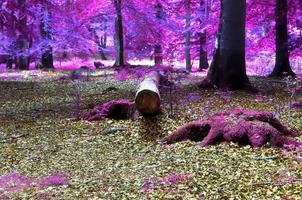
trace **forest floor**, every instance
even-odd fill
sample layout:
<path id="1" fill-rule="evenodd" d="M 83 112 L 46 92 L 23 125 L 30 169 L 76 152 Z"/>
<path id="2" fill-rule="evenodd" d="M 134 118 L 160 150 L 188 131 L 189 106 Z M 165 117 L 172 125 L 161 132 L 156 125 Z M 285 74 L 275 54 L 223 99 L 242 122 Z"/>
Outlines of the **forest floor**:
<path id="1" fill-rule="evenodd" d="M 88 122 L 77 119 L 93 105 L 114 99 L 125 98 L 133 99 L 139 80 L 138 78 L 122 75 L 114 75 L 113 71 L 102 73 L 98 71 L 74 81 L 62 77 L 69 72 L 55 71 L 39 72 L 27 72 L 21 76 L 16 72 L 8 72 L 17 76 L 2 76 L 0 82 L 0 199 L 156 199 L 302 199 L 302 162 L 286 155 L 284 151 L 267 146 L 262 148 L 252 148 L 248 146 L 240 146 L 234 143 L 223 143 L 203 148 L 193 142 L 183 142 L 168 146 L 157 144 L 158 139 L 172 132 L 179 126 L 192 120 L 204 118 L 216 112 L 236 107 L 259 109 L 274 112 L 288 126 L 296 129 L 302 134 L 302 109 L 289 110 L 286 106 L 289 102 L 289 94 L 286 90 L 286 83 L 258 77 L 251 77 L 252 83 L 264 92 L 258 96 L 241 92 L 221 92 L 214 90 L 201 90 L 197 86 L 202 77 L 195 75 L 174 78 L 179 82 L 170 95 L 167 91 L 162 93 L 163 102 L 161 114 L 154 118 L 146 119 L 140 116 L 133 120 L 106 120 L 95 122 Z M 302 140 L 302 136 L 297 139 Z"/>

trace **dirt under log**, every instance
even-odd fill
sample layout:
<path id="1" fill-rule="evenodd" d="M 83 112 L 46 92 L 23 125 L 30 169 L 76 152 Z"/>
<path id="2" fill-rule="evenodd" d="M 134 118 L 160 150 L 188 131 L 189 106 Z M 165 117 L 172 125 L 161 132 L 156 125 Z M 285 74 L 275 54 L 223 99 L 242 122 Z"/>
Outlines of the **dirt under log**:
<path id="1" fill-rule="evenodd" d="M 232 109 L 225 112 L 215 114 L 204 121 L 194 121 L 184 125 L 179 128 L 173 133 L 164 138 L 161 142 L 167 144 L 171 144 L 182 141 L 189 140 L 199 142 L 202 147 L 223 141 L 231 142 L 237 142 L 241 144 L 248 144 L 254 147 L 260 147 L 268 143 L 272 146 L 286 149 L 292 146 L 298 147 L 302 147 L 302 143 L 289 136 L 298 136 L 298 133 L 281 124 L 271 113 L 262 111 L 245 109 Z"/>

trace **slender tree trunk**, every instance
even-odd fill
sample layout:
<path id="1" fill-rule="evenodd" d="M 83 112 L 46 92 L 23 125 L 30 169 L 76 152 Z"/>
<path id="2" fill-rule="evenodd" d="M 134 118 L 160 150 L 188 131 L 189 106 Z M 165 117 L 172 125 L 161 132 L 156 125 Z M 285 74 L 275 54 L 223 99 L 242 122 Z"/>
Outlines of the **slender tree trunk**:
<path id="1" fill-rule="evenodd" d="M 200 42 L 199 61 L 199 70 L 202 71 L 204 69 L 208 69 L 209 67 L 208 59 L 207 56 L 206 45 L 206 41 L 207 35 L 205 30 L 204 32 L 198 33 L 200 34 L 199 38 Z"/>
<path id="2" fill-rule="evenodd" d="M 292 70 L 290 66 L 289 58 L 288 41 L 288 33 L 287 6 L 287 0 L 276 0 L 275 16 L 276 26 L 276 51 L 275 66 L 273 72 L 269 75 L 272 77 L 281 77 L 286 75 L 295 76 L 295 74 Z"/>
<path id="3" fill-rule="evenodd" d="M 26 37 L 23 35 L 22 31 L 19 32 L 21 32 L 17 38 L 16 45 L 18 52 L 18 54 L 16 60 L 16 69 L 25 70 L 26 70 L 29 68 L 28 61 L 28 57 L 26 54 L 26 50 L 28 49 Z M 19 24 L 19 30 L 21 30 L 26 26 L 27 20 L 26 15 L 23 11 L 27 8 L 25 6 L 26 0 L 18 0 L 17 2 L 20 10 L 20 14 L 18 20 Z"/>
<path id="4" fill-rule="evenodd" d="M 161 47 L 162 40 L 162 36 L 160 31 L 160 29 L 158 33 L 157 44 L 154 45 L 154 60 L 155 66 L 159 66 L 163 64 L 162 51 L 162 45 Z M 159 3 L 158 2 L 155 6 L 156 14 L 156 19 L 157 19 L 159 24 L 160 24 L 164 17 L 163 14 L 163 8 L 161 4 Z"/>
<path id="5" fill-rule="evenodd" d="M 23 35 L 20 35 L 17 39 L 16 43 L 17 45 L 18 51 L 18 55 L 16 59 L 16 69 L 22 70 L 26 70 L 29 69 L 28 60 L 28 56 L 26 55 L 27 43 L 27 42 Z"/>
<path id="6" fill-rule="evenodd" d="M 10 55 L 7 56 L 6 64 L 6 68 L 8 69 L 12 69 L 13 67 L 13 57 Z"/>
<path id="7" fill-rule="evenodd" d="M 124 54 L 124 49 L 123 30 L 123 26 L 122 15 L 121 4 L 121 0 L 114 0 L 114 4 L 116 12 L 115 25 L 115 39 L 116 57 L 115 66 L 119 66 L 117 67 L 123 66 L 125 65 Z"/>
<path id="8" fill-rule="evenodd" d="M 207 87 L 211 85 L 223 89 L 235 90 L 238 89 L 244 89 L 250 86 L 248 78 L 246 74 L 245 53 L 245 30 L 246 8 L 246 0 L 221 0 L 221 16 L 217 39 L 218 39 L 218 43 L 215 51 L 213 61 L 212 63 L 206 79 L 202 84 L 202 86 Z"/>
<path id="9" fill-rule="evenodd" d="M 209 67 L 208 58 L 206 48 L 207 34 L 206 30 L 199 32 L 199 40 L 200 44 L 199 57 L 199 70 L 201 71 L 204 69 L 208 69 Z M 200 7 L 201 11 L 206 15 L 206 20 L 208 17 L 208 6 L 207 2 L 206 4 L 204 3 L 208 0 L 201 0 Z M 200 25 L 202 25 L 202 21 L 200 19 Z"/>
<path id="10" fill-rule="evenodd" d="M 53 63 L 53 53 L 51 45 L 49 44 L 51 39 L 52 39 L 51 34 L 51 14 L 48 10 L 48 9 L 43 7 L 42 9 L 40 27 L 40 33 L 43 40 L 42 54 L 41 61 L 42 67 L 47 69 L 54 68 Z"/>
<path id="11" fill-rule="evenodd" d="M 105 54 L 103 49 L 106 49 L 107 47 L 107 19 L 105 19 L 103 23 L 103 27 L 104 35 L 101 36 L 100 43 L 101 50 L 100 52 L 102 59 L 103 60 L 107 60 L 107 58 Z"/>
<path id="12" fill-rule="evenodd" d="M 191 46 L 191 40 L 190 42 L 191 36 L 191 29 L 190 31 L 191 25 L 191 5 L 190 7 L 191 1 L 189 0 L 185 0 L 186 18 L 186 22 L 185 29 L 186 27 L 185 38 L 185 54 L 186 66 L 186 70 L 190 72 L 192 68 L 191 61 L 191 56 L 190 52 Z"/>
<path id="13" fill-rule="evenodd" d="M 106 56 L 103 50 L 103 49 L 107 47 L 105 45 L 104 47 L 103 40 L 104 40 L 103 37 L 103 35 L 100 39 L 99 37 L 95 31 L 92 31 L 95 33 L 93 33 L 95 37 L 95 43 L 97 46 L 99 55 L 100 55 L 102 60 L 107 60 Z"/>
<path id="14" fill-rule="evenodd" d="M 154 61 L 156 66 L 159 66 L 163 64 L 162 53 L 162 46 L 160 44 L 156 44 L 154 47 Z"/>

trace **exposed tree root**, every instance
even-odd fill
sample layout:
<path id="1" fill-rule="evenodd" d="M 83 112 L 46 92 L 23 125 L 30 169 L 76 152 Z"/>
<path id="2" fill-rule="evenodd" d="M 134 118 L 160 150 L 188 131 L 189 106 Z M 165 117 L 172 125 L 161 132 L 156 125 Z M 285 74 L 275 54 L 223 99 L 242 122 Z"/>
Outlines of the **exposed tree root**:
<path id="1" fill-rule="evenodd" d="M 225 112 L 215 114 L 204 121 L 194 121 L 184 125 L 179 128 L 173 133 L 164 138 L 162 142 L 166 144 L 170 144 L 186 140 L 200 141 L 201 146 L 206 146 L 220 141 L 237 142 L 241 144 L 249 144 L 254 147 L 260 147 L 268 143 L 275 147 L 286 148 L 290 146 L 302 146 L 302 143 L 288 136 L 296 136 L 299 134 L 283 125 L 270 113 L 262 111 L 243 109 L 236 108 Z"/>
<path id="2" fill-rule="evenodd" d="M 89 121 L 94 121 L 101 120 L 105 118 L 116 119 L 128 119 L 133 117 L 135 113 L 136 109 L 134 103 L 129 100 L 125 99 L 122 99 L 118 100 L 113 100 L 96 106 L 91 110 L 84 114 L 83 119 Z"/>

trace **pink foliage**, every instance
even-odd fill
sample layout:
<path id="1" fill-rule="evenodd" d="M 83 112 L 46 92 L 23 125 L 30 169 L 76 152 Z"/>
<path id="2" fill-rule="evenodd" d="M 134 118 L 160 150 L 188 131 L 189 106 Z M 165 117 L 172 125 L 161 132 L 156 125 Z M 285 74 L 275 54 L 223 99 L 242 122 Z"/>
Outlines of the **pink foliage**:
<path id="1" fill-rule="evenodd" d="M 8 195 L 11 193 L 19 192 L 20 191 L 34 188 L 36 186 L 40 188 L 42 188 L 50 186 L 56 186 L 67 185 L 69 181 L 67 175 L 63 173 L 56 173 L 49 175 L 36 179 L 20 174 L 17 172 L 12 172 L 1 176 L 0 177 L 0 199 L 10 199 Z"/>
<path id="2" fill-rule="evenodd" d="M 159 186 L 161 185 L 168 186 L 172 186 L 180 182 L 186 182 L 190 180 L 191 180 L 191 176 L 188 174 L 184 172 L 173 172 L 161 178 L 157 178 L 153 177 L 144 179 L 142 186 L 142 191 L 145 193 L 147 193 L 154 189 L 154 188 Z"/>
<path id="3" fill-rule="evenodd" d="M 53 174 L 39 178 L 36 182 L 37 186 L 39 187 L 56 186 L 67 185 L 68 183 L 68 178 L 66 174 L 62 173 L 55 173 Z"/>
<path id="4" fill-rule="evenodd" d="M 12 172 L 7 174 L 6 175 L 0 176 L 0 188 L 2 188 L 6 191 L 11 192 L 16 192 L 22 190 L 31 188 L 32 182 L 33 184 L 33 179 L 27 176 L 22 175 L 16 172 Z"/>

